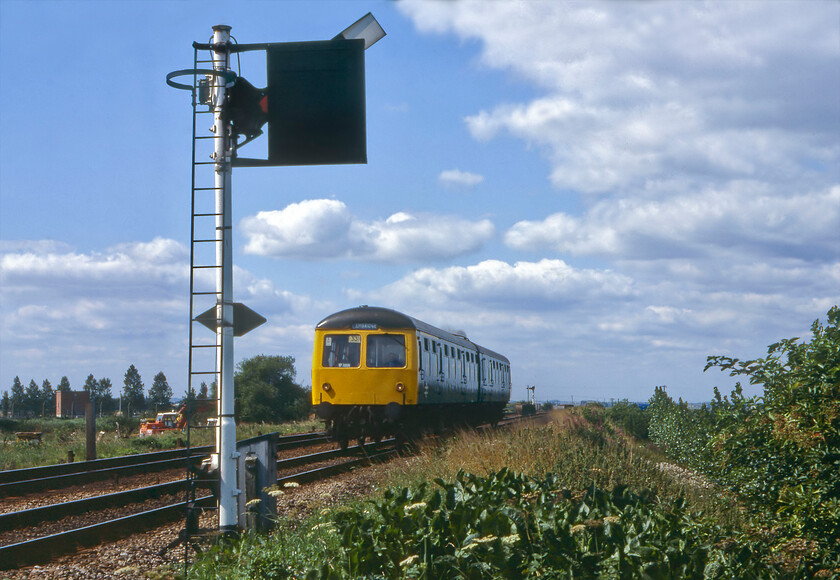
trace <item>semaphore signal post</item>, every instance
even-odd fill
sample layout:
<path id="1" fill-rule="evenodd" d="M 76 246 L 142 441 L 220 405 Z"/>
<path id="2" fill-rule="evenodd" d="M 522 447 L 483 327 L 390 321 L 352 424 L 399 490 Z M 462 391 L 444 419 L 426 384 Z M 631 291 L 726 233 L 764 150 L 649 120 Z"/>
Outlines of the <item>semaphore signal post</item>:
<path id="1" fill-rule="evenodd" d="M 265 318 L 233 300 L 232 225 L 232 167 L 253 167 L 361 163 L 367 163 L 364 82 L 364 51 L 386 34 L 370 12 L 331 40 L 287 43 L 233 44 L 230 25 L 214 25 L 212 41 L 208 44 L 192 43 L 196 53 L 194 68 L 174 71 L 165 80 L 172 87 L 191 91 L 193 99 L 193 147 L 190 339 L 188 393 L 196 392 L 194 382 L 209 374 L 217 385 L 216 445 L 212 465 L 218 477 L 218 528 L 221 533 L 233 533 L 242 528 L 239 517 L 238 458 L 234 412 L 234 339 L 265 322 Z M 256 88 L 230 68 L 231 53 L 265 51 L 268 87 Z M 268 132 L 268 159 L 241 158 L 237 150 L 262 135 L 264 125 Z M 196 134 L 197 105 L 206 105 L 214 120 L 208 137 Z M 199 291 L 196 272 L 204 268 L 215 270 L 215 290 Z M 195 161 L 196 142 L 212 138 L 213 146 L 210 164 Z M 197 167 L 212 164 L 214 174 L 213 187 L 196 187 Z M 194 322 L 205 326 L 215 333 L 215 344 L 199 344 L 193 333 Z M 215 349 L 213 370 L 202 370 L 196 362 L 200 349 Z M 212 189 L 215 203 L 212 212 L 200 209 L 196 193 Z M 204 238 L 197 234 L 197 223 L 203 218 L 214 218 L 215 234 Z M 215 246 L 215 263 L 203 265 L 199 261 L 201 243 Z M 208 310 L 198 313 L 195 307 L 208 296 L 216 300 Z M 175 77 L 193 76 L 192 84 L 178 83 Z M 207 51 L 212 58 L 199 61 L 198 54 Z M 199 68 L 199 62 L 207 62 L 211 67 Z"/>

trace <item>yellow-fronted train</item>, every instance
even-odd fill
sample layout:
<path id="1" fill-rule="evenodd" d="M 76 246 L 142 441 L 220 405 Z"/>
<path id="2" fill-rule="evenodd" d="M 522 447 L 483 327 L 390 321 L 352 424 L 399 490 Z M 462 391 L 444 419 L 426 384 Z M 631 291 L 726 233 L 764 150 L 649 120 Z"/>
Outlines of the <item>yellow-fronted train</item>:
<path id="1" fill-rule="evenodd" d="M 391 436 L 404 440 L 425 431 L 439 431 L 453 426 L 495 423 L 502 419 L 511 391 L 510 363 L 506 357 L 472 342 L 461 333 L 445 331 L 394 310 L 377 307 L 361 306 L 330 315 L 316 325 L 312 372 L 312 401 L 318 417 L 325 421 L 329 437 L 345 448 L 351 439 L 362 443 L 368 436 L 375 441 Z"/>

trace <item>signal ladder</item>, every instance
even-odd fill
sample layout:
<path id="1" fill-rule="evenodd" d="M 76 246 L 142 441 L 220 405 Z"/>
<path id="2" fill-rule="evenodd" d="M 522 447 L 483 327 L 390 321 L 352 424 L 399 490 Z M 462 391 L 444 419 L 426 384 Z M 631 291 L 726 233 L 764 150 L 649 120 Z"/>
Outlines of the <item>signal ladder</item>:
<path id="1" fill-rule="evenodd" d="M 221 267 L 216 260 L 216 250 L 222 246 L 229 231 L 217 227 L 217 221 L 221 216 L 215 206 L 217 188 L 214 182 L 215 173 L 209 168 L 216 164 L 211 159 L 216 139 L 224 136 L 207 133 L 207 127 L 197 128 L 198 124 L 206 122 L 213 126 L 213 108 L 208 102 L 205 76 L 194 74 L 192 97 L 193 118 L 192 123 L 191 226 L 190 267 L 190 309 L 188 375 L 188 392 L 193 400 L 203 384 L 214 385 L 217 398 L 221 381 L 219 364 L 222 346 L 217 341 L 216 335 L 196 320 L 199 315 L 215 308 L 222 298 L 216 286 L 218 272 Z M 206 475 L 194 469 L 194 456 L 188 452 L 187 475 L 187 511 L 184 532 L 184 563 L 188 567 L 190 546 L 198 534 L 197 528 L 199 512 L 194 506 L 197 494 L 206 494 Z M 217 425 L 197 427 L 213 428 L 218 451 L 218 398 L 201 400 L 200 404 L 213 406 Z M 194 69 L 213 69 L 213 60 L 199 60 L 199 47 L 195 46 Z M 187 449 L 191 448 L 190 439 L 191 415 L 201 408 L 187 406 Z M 217 490 L 217 472 L 211 484 Z M 218 505 L 212 509 L 218 513 Z"/>

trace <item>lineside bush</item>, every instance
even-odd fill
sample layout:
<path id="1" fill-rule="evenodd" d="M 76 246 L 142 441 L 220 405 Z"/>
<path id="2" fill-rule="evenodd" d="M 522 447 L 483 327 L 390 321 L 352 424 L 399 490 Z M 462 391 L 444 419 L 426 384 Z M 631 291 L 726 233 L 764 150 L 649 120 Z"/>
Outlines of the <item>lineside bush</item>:
<path id="1" fill-rule="evenodd" d="M 840 307 L 829 310 L 825 326 L 818 320 L 812 324 L 810 342 L 800 342 L 798 338 L 782 340 L 770 346 L 766 358 L 745 361 L 725 356 L 710 356 L 705 369 L 718 368 L 734 376 L 745 376 L 751 384 L 763 385 L 764 395 L 759 397 L 745 397 L 739 381 L 729 397 L 721 397 L 717 387 L 710 408 L 691 413 L 682 405 L 676 404 L 659 387 L 651 402 L 651 437 L 665 450 L 685 463 L 703 471 L 724 487 L 734 491 L 750 510 L 757 531 L 769 541 L 779 560 L 800 562 L 816 573 L 840 575 L 840 326 Z"/>

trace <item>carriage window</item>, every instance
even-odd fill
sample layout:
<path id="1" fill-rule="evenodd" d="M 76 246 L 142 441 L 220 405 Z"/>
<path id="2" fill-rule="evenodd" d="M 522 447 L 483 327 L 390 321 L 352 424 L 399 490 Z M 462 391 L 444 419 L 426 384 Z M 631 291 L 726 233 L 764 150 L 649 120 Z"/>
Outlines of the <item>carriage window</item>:
<path id="1" fill-rule="evenodd" d="M 324 339 L 322 366 L 327 367 L 358 367 L 360 363 L 361 339 L 361 335 L 326 335 Z"/>
<path id="2" fill-rule="evenodd" d="M 367 336 L 366 359 L 366 363 L 368 367 L 378 368 L 379 367 L 405 367 L 406 363 L 406 359 L 405 336 L 401 334 L 372 334 Z"/>

